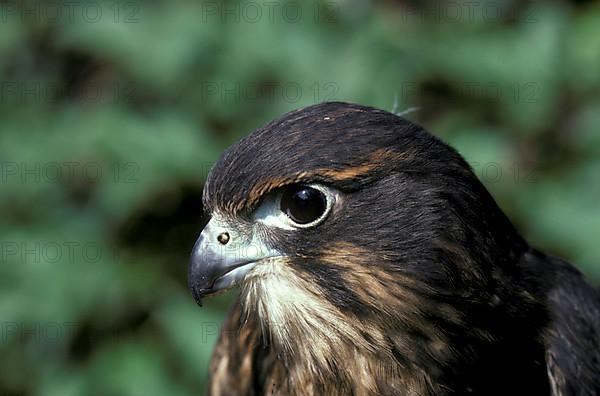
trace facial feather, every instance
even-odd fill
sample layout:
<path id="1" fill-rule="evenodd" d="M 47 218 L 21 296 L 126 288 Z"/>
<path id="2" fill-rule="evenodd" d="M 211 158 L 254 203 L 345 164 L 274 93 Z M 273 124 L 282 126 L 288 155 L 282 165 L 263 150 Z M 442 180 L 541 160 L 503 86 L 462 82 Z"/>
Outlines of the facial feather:
<path id="1" fill-rule="evenodd" d="M 399 375 L 401 367 L 392 349 L 394 345 L 387 336 L 390 330 L 388 326 L 401 320 L 405 322 L 404 326 L 430 333 L 433 353 L 447 353 L 445 340 L 435 337 L 436 332 L 424 327 L 421 315 L 408 312 L 410 306 L 417 307 L 417 296 L 410 293 L 410 286 L 416 282 L 405 276 L 406 290 L 399 286 L 398 279 L 377 266 L 369 252 L 348 244 L 341 243 L 333 245 L 330 251 L 311 264 L 318 266 L 336 266 L 341 269 L 344 289 L 356 292 L 366 306 L 372 307 L 372 314 L 361 318 L 331 302 L 328 290 L 322 288 L 318 279 L 308 274 L 297 271 L 289 258 L 272 260 L 261 264 L 246 279 L 240 295 L 245 318 L 258 318 L 263 334 L 287 363 L 294 367 L 294 362 L 302 362 L 301 369 L 290 369 L 290 375 L 297 384 L 320 377 L 320 383 L 327 383 L 336 377 L 336 382 L 349 384 L 357 394 L 374 394 L 378 388 L 377 381 L 388 382 L 405 378 L 400 386 L 407 390 L 407 394 L 422 394 L 422 383 L 413 380 L 419 377 L 417 367 L 403 366 L 405 373 L 416 369 L 416 375 Z M 408 362 L 406 355 L 402 360 Z M 401 348 L 406 346 L 394 344 Z"/>
<path id="2" fill-rule="evenodd" d="M 319 288 L 315 278 L 308 281 L 295 271 L 283 260 L 273 260 L 258 266 L 247 279 L 242 291 L 242 300 L 246 315 L 250 316 L 256 314 L 259 318 L 265 334 L 287 358 L 297 358 L 308 363 L 311 372 L 318 375 L 323 367 L 334 367 L 337 362 L 349 357 L 347 351 L 340 349 L 340 345 L 346 345 L 349 340 L 358 341 L 356 348 L 368 350 L 374 347 L 361 341 L 360 333 L 354 324 L 336 307 L 327 301 L 325 292 Z M 300 347 L 309 344 L 310 348 Z"/>

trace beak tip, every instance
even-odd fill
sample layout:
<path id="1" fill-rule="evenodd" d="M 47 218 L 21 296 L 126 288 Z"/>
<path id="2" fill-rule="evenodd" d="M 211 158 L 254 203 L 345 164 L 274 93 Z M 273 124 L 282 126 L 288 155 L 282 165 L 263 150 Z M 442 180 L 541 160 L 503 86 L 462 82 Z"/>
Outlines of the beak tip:
<path id="1" fill-rule="evenodd" d="M 205 289 L 204 289 L 200 286 L 195 278 L 193 273 L 191 271 L 188 275 L 188 289 L 198 306 L 202 307 L 202 300 L 203 292 L 205 292 Z"/>
<path id="2" fill-rule="evenodd" d="M 189 288 L 192 295 L 197 305 L 201 307 L 203 306 L 202 302 L 202 298 L 204 289 L 199 289 L 193 285 L 190 285 Z"/>

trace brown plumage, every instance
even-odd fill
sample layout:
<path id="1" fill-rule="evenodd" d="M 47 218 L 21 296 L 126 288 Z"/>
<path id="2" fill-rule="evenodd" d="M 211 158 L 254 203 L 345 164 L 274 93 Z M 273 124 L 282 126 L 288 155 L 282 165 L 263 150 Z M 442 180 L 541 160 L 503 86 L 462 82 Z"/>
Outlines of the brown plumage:
<path id="1" fill-rule="evenodd" d="M 239 285 L 241 290 L 217 343 L 211 364 L 209 395 L 600 395 L 600 297 L 571 265 L 527 245 L 458 153 L 411 122 L 381 110 L 341 103 L 325 103 L 292 112 L 249 135 L 227 151 L 213 168 L 205 185 L 204 204 L 212 218 L 194 247 L 190 269 L 190 289 L 198 302 L 204 296 Z"/>

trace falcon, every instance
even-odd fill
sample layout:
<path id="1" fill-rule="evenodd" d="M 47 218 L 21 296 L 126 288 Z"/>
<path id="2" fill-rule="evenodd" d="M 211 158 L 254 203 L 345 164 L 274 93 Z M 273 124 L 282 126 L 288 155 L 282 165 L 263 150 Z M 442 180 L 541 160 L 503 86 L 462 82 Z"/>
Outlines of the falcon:
<path id="1" fill-rule="evenodd" d="M 210 171 L 203 192 L 203 203 L 210 219 L 194 246 L 189 269 L 189 285 L 195 300 L 239 286 L 240 292 L 220 332 L 210 366 L 209 395 L 554 395 L 600 395 L 600 295 L 570 263 L 537 250 L 523 239 L 464 160 L 456 151 L 422 128 L 392 113 L 354 104 L 322 103 L 289 113 L 250 134 L 228 149 Z"/>

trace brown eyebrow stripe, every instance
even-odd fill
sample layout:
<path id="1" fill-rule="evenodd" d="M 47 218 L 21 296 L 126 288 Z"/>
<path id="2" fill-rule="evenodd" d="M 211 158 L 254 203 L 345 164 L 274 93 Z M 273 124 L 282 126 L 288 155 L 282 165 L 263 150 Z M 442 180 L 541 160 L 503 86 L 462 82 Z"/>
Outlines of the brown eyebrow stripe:
<path id="1" fill-rule="evenodd" d="M 308 180 L 321 178 L 337 182 L 352 180 L 367 176 L 377 169 L 389 163 L 405 161 L 411 158 L 411 154 L 407 152 L 398 152 L 388 149 L 383 148 L 377 150 L 372 153 L 361 163 L 357 165 L 339 169 L 319 168 L 309 171 L 300 172 L 286 177 L 264 180 L 256 184 L 250 191 L 246 197 L 241 197 L 228 205 L 226 209 L 233 214 L 237 214 L 245 208 L 252 207 L 267 193 L 283 186 Z"/>

